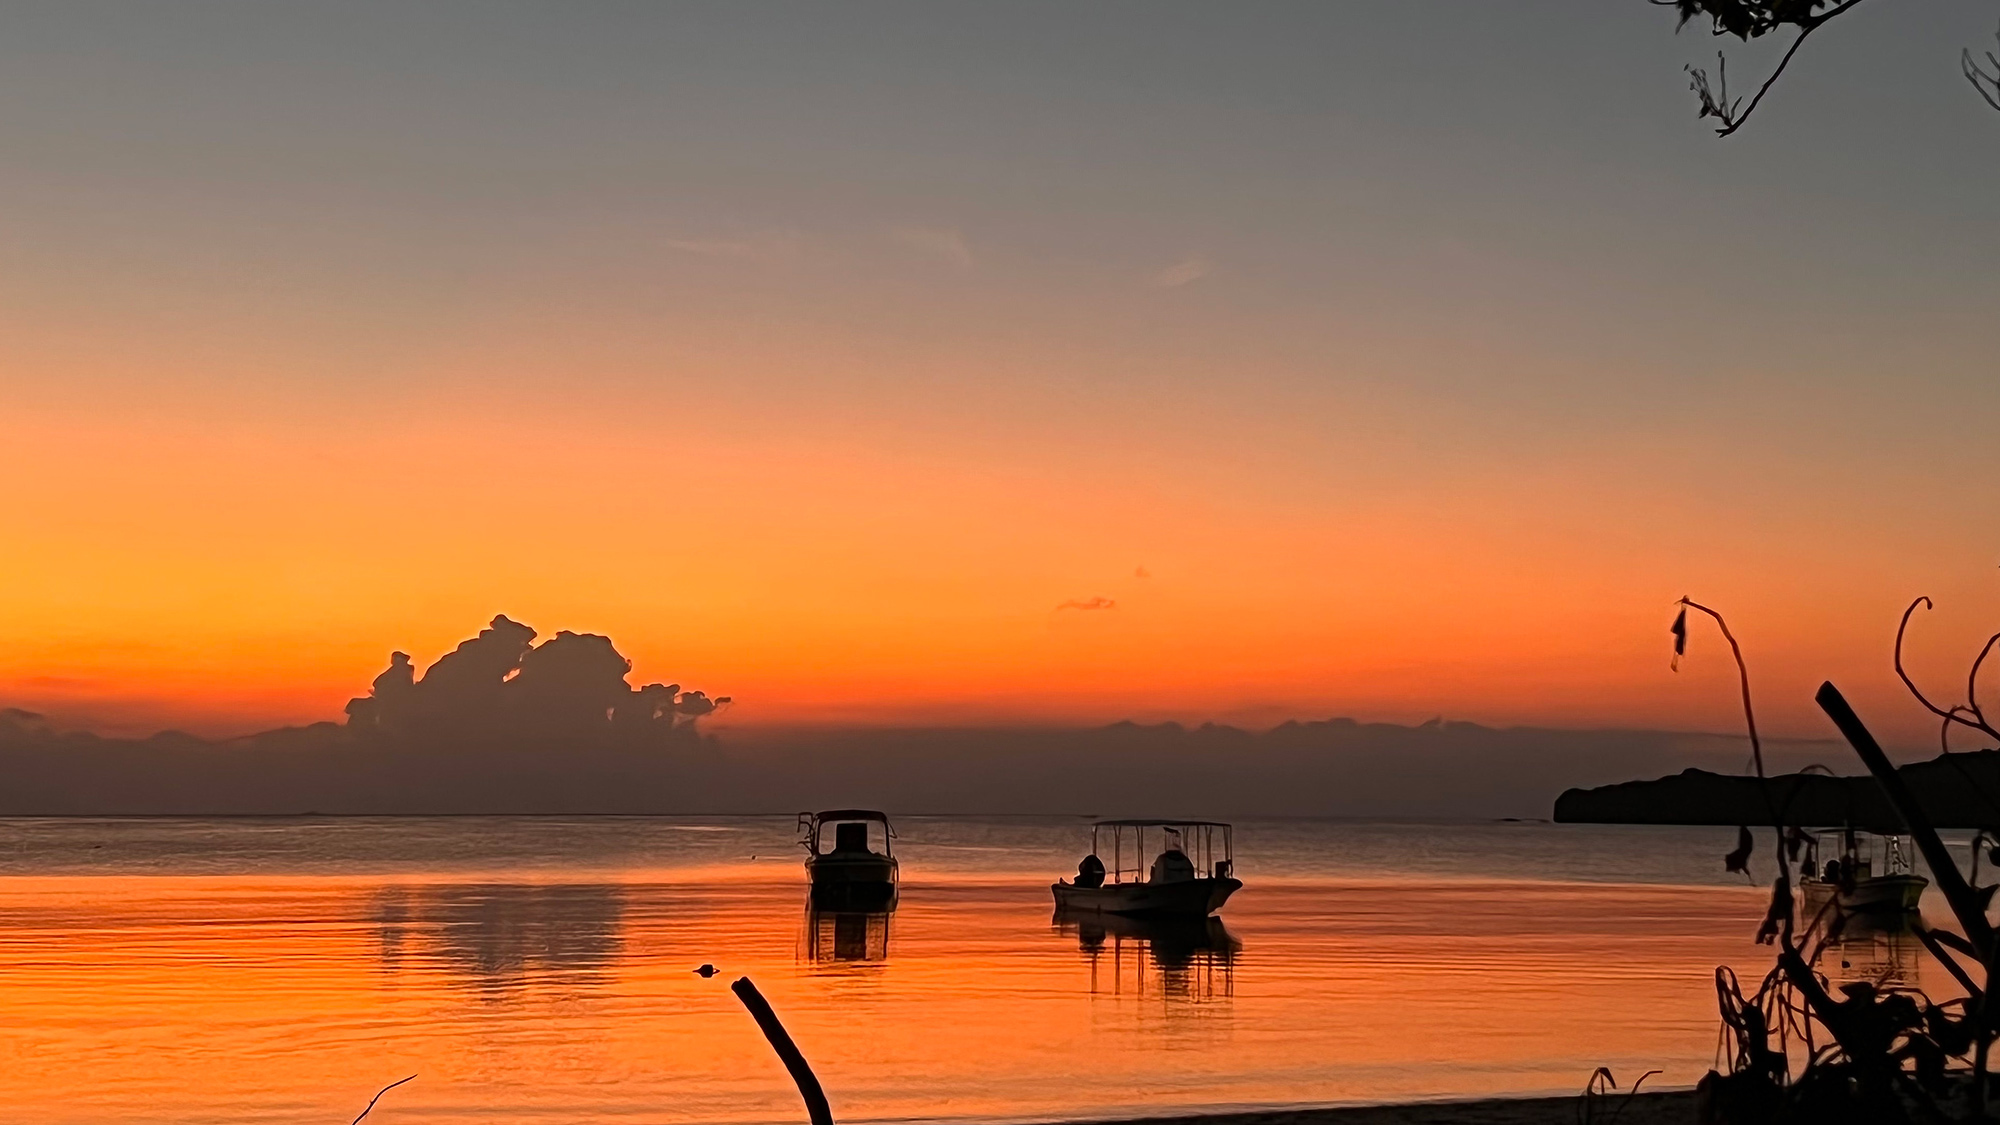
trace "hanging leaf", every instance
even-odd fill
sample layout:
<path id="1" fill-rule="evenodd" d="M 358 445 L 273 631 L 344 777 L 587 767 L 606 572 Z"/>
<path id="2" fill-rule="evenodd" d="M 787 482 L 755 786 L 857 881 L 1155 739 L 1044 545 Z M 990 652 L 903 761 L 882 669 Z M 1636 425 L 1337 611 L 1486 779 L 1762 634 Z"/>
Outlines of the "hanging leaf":
<path id="1" fill-rule="evenodd" d="M 1671 670 L 1677 671 L 1679 659 L 1685 654 L 1687 634 L 1687 610 L 1683 606 L 1670 627 L 1670 631 L 1674 638 L 1674 655 L 1670 666 Z"/>
<path id="2" fill-rule="evenodd" d="M 1727 872 L 1748 874 L 1748 862 L 1754 848 L 1754 838 L 1748 827 L 1740 826 L 1738 840 L 1736 849 L 1725 856 L 1725 866 Z"/>
<path id="3" fill-rule="evenodd" d="M 1789 879 L 1782 874 L 1774 883 L 1772 897 L 1764 920 L 1756 936 L 1757 944 L 1771 944 L 1784 926 L 1789 925 L 1792 919 L 1793 899 Z"/>

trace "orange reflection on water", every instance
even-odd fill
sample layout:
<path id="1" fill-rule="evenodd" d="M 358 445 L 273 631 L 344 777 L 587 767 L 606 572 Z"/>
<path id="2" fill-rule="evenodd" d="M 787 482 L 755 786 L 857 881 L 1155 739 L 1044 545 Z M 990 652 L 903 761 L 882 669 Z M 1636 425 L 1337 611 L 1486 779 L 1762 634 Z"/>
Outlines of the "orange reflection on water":
<path id="1" fill-rule="evenodd" d="M 1209 1108 L 1572 1090 L 1597 1065 L 1689 1084 L 1710 1064 L 1717 1036 L 1710 971 L 1724 961 L 1760 976 L 1769 954 L 1749 942 L 1764 892 L 1752 888 L 1491 882 L 1255 881 L 1231 903 L 1225 922 L 1176 928 L 1051 917 L 1046 887 L 1026 880 L 909 881 L 895 914 L 836 918 L 804 912 L 797 871 L 747 863 L 730 867 L 549 876 L 27 877 L 0 879 L 0 1100 L 20 1119 L 54 1123 L 350 1120 L 378 1086 L 415 1072 L 376 1112 L 386 1125 L 472 1120 L 595 1122 L 799 1122 L 798 1095 L 726 985 L 747 972 L 770 998 L 823 1079 L 841 1120 L 1082 1118 Z M 706 961 L 722 970 L 710 980 L 690 971 Z"/>

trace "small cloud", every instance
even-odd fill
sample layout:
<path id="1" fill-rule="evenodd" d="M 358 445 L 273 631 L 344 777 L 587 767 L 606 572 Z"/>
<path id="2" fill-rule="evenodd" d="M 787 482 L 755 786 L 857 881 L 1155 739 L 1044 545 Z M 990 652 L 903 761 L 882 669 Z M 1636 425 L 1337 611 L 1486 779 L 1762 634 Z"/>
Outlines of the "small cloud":
<path id="1" fill-rule="evenodd" d="M 667 249 L 706 258 L 762 261 L 771 261 L 793 257 L 799 252 L 801 241 L 797 235 L 779 229 L 752 233 L 742 238 L 686 238 L 666 239 L 663 244 Z"/>
<path id="2" fill-rule="evenodd" d="M 1211 271 L 1211 265 L 1203 256 L 1195 255 L 1184 259 L 1152 274 L 1147 281 L 1151 287 L 1165 289 L 1182 287 L 1202 278 Z"/>
<path id="3" fill-rule="evenodd" d="M 972 253 L 964 236 L 954 228 L 900 227 L 892 229 L 891 234 L 896 241 L 911 249 L 947 262 L 959 268 L 969 267 L 972 262 Z"/>
<path id="4" fill-rule="evenodd" d="M 1084 600 L 1071 600 L 1063 602 L 1054 608 L 1058 612 L 1069 609 L 1084 611 L 1107 610 L 1116 608 L 1116 600 L 1098 595 Z"/>
<path id="5" fill-rule="evenodd" d="M 1141 565 L 1136 567 L 1133 573 L 1133 577 L 1137 579 L 1146 579 L 1152 576 L 1150 571 L 1145 566 Z"/>

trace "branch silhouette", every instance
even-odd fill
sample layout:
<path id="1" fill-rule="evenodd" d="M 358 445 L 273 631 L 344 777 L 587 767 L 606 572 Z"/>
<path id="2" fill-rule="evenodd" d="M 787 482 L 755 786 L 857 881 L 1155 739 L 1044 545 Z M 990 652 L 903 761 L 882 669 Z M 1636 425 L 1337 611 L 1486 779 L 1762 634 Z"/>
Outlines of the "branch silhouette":
<path id="1" fill-rule="evenodd" d="M 1945 737 L 1945 750 L 1949 753 L 1948 734 L 1952 724 L 1962 725 L 2000 740 L 2000 730 L 1987 720 L 1977 701 L 1978 678 L 1984 662 L 2000 641 L 2000 632 L 1989 638 L 1971 664 L 1968 674 L 1966 702 L 1942 708 L 1925 695 L 1905 669 L 1903 659 L 1905 637 L 1910 618 L 1918 608 L 1931 609 L 1934 605 L 1928 596 L 1918 596 L 1904 611 L 1897 630 L 1893 654 L 1893 667 L 1900 680 L 1920 704 L 1942 720 L 1942 733 Z"/>
<path id="2" fill-rule="evenodd" d="M 1978 94 L 1991 108 L 2000 111 L 2000 56 L 1991 51 L 1983 51 L 1984 66 L 1968 47 L 1961 53 L 1962 73 Z M 2000 43 L 2000 31 L 1996 31 L 1995 41 Z"/>
<path id="3" fill-rule="evenodd" d="M 413 1074 L 400 1080 L 391 1083 L 378 1091 L 363 1110 L 350 1125 L 358 1125 L 370 1113 L 382 1096 L 390 1090 L 413 1080 L 417 1075 Z"/>
<path id="4" fill-rule="evenodd" d="M 1728 93 L 1725 56 L 1718 51 L 1717 81 L 1712 86 L 1706 70 L 1689 66 L 1690 86 L 1700 104 L 1698 119 L 1717 118 L 1717 136 L 1726 137 L 1741 129 L 1788 67 L 1806 39 L 1826 23 L 1859 5 L 1864 0 L 1842 0 L 1823 11 L 1814 11 L 1832 0 L 1650 0 L 1654 5 L 1674 7 L 1680 14 L 1679 28 L 1698 17 L 1708 16 L 1713 36 L 1733 36 L 1745 42 L 1778 32 L 1785 27 L 1795 27 L 1798 32 L 1778 63 L 1745 106 L 1741 98 L 1732 100 Z"/>

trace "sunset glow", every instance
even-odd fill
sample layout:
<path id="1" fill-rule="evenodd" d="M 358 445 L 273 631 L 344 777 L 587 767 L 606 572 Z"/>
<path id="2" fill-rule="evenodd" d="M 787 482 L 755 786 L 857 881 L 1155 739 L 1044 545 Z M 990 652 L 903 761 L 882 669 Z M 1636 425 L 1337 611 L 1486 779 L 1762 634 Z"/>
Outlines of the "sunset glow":
<path id="1" fill-rule="evenodd" d="M 0 5 L 0 1045 L 0 1108 L 35 1125 L 1414 1125 L 1988 1122 L 2000 1041 L 2000 688 L 2000 44 L 1992 0 L 1261 0 L 675 2 L 71 0 Z"/>
<path id="2" fill-rule="evenodd" d="M 1482 13 L 1451 70 L 1489 96 L 1431 91 L 1379 44 L 1430 42 L 1387 8 L 1360 39 L 1300 13 L 1152 28 L 1048 114 L 1043 78 L 1082 66 L 1062 48 L 995 27 L 981 54 L 964 28 L 906 12 L 892 42 L 714 12 L 677 23 L 524 15 L 507 27 L 543 52 L 520 72 L 495 24 L 466 41 L 423 19 L 380 10 L 353 27 L 257 20 L 231 25 L 245 51 L 219 56 L 206 17 L 158 18 L 139 39 L 87 41 L 57 18 L 16 29 L 0 88 L 66 92 L 63 128 L 9 111 L 8 268 L 0 303 L 0 468 L 12 484 L 0 570 L 0 698 L 68 725 L 135 734 L 170 725 L 216 735 L 333 718 L 400 647 L 424 665 L 494 615 L 612 636 L 636 672 L 735 696 L 724 723 L 1100 722 L 1130 717 L 1269 723 L 1296 715 L 1734 730 L 1730 670 L 1711 636 L 1673 677 L 1663 628 L 1684 592 L 1733 615 L 1777 731 L 1824 735 L 1810 689 L 1834 675 L 1907 746 L 1935 737 L 1893 684 L 1886 649 L 1902 606 L 1930 593 L 1915 666 L 1953 676 L 2000 607 L 2000 478 L 1989 466 L 1995 280 L 1957 212 L 1985 204 L 1992 150 L 1949 146 L 1957 171 L 1929 173 L 1931 135 L 1855 88 L 1804 75 L 1790 130 L 1734 148 L 1687 129 L 1677 74 L 1683 52 L 1642 7 L 1595 14 L 1577 44 L 1528 39 L 1521 20 Z M 1588 76 L 1593 51 L 1621 60 L 1630 80 L 1537 117 L 1504 107 Z M 879 67 L 903 49 L 958 59 L 954 82 Z M 1786 184 L 1711 212 L 1711 181 Z M 1525 70 L 1472 42 L 1541 52 Z M 126 148 L 133 133 L 177 137 L 172 152 Z M 833 37 L 822 72 L 787 64 Z M 579 67 L 604 85 L 538 84 Z M 1085 42 L 1112 29 L 1073 13 Z M 288 81 L 252 58 L 291 59 Z M 1203 68 L 1174 70 L 1201 41 Z"/>

